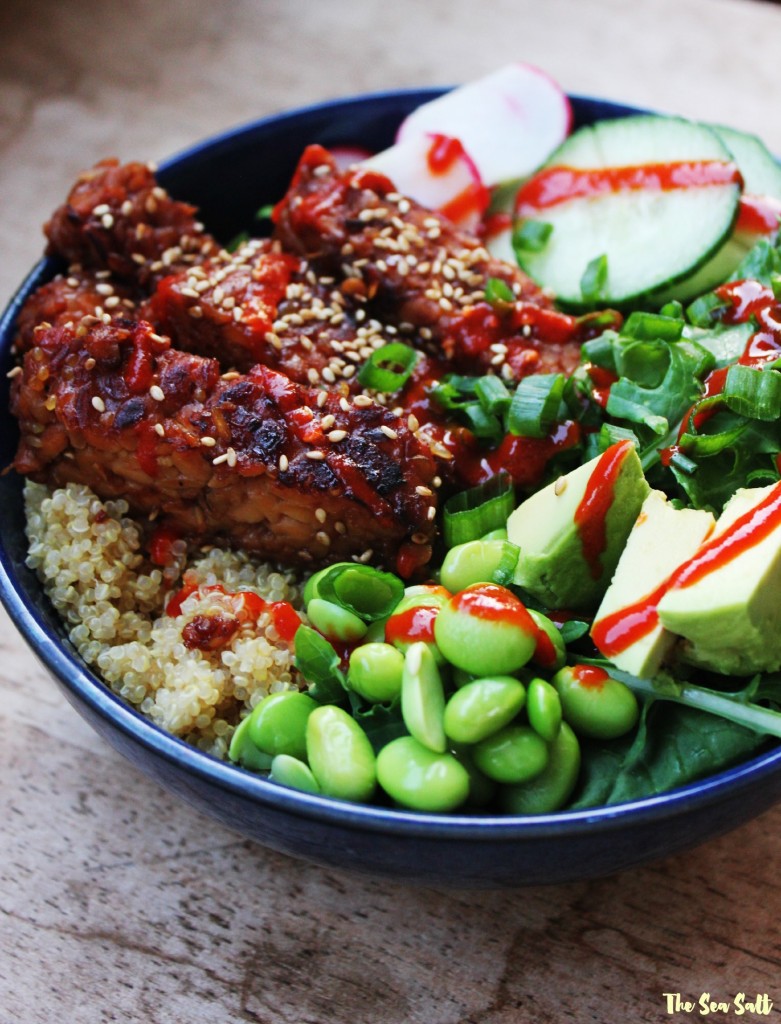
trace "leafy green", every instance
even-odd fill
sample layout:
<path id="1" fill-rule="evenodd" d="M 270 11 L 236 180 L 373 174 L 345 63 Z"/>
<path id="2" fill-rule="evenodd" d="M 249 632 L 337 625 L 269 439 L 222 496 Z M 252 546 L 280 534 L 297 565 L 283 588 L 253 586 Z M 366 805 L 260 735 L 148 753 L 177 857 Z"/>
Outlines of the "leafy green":
<path id="1" fill-rule="evenodd" d="M 758 751 L 766 741 L 762 735 L 700 710 L 653 700 L 645 703 L 638 728 L 634 734 L 617 741 L 584 743 L 580 787 L 569 807 L 574 809 L 621 803 L 661 793 L 723 770 Z"/>
<path id="2" fill-rule="evenodd" d="M 301 625 L 296 632 L 294 642 L 296 666 L 309 684 L 308 695 L 319 703 L 326 704 L 337 704 L 345 702 L 346 681 L 340 666 L 340 658 L 331 644 L 320 634 L 309 626 Z"/>

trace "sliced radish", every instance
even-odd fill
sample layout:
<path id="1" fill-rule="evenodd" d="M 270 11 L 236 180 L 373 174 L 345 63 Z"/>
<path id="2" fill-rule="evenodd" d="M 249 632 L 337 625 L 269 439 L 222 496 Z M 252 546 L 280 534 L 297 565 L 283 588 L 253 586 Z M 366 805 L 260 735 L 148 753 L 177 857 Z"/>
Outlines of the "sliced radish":
<path id="1" fill-rule="evenodd" d="M 371 157 L 371 151 L 362 147 L 355 145 L 343 145 L 330 148 L 329 151 L 333 158 L 339 171 L 345 171 L 350 167 L 361 163 Z"/>
<path id="2" fill-rule="evenodd" d="M 363 166 L 386 175 L 394 184 L 397 190 L 429 208 L 441 212 L 459 226 L 467 230 L 473 230 L 479 225 L 490 198 L 473 161 L 458 139 L 431 133 L 425 133 L 400 142 L 363 162 Z"/>
<path id="3" fill-rule="evenodd" d="M 570 104 L 564 92 L 550 77 L 531 65 L 518 62 L 456 89 L 416 109 L 404 121 L 398 130 L 397 141 L 401 143 L 431 132 L 459 138 L 473 159 L 483 183 L 491 187 L 507 180 L 525 177 L 534 171 L 566 137 L 571 127 L 572 115 Z"/>

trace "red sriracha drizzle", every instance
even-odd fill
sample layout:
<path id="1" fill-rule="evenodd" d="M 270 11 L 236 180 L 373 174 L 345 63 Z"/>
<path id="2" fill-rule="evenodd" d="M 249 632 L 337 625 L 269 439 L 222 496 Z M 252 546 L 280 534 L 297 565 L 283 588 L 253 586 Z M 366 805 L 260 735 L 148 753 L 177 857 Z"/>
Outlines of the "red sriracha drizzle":
<path id="1" fill-rule="evenodd" d="M 456 594 L 451 600 L 451 606 L 456 610 L 484 620 L 506 623 L 518 626 L 533 635 L 537 635 L 538 629 L 523 603 L 508 590 L 497 584 L 486 583 L 484 584 L 475 584 Z"/>
<path id="2" fill-rule="evenodd" d="M 221 584 L 199 586 L 198 582 L 188 578 L 185 573 L 184 585 L 169 600 L 166 606 L 166 614 L 174 618 L 181 613 L 183 604 L 189 596 L 198 591 L 205 594 L 213 592 L 220 593 L 230 598 L 235 618 L 238 623 L 256 622 L 259 616 L 266 610 L 270 613 L 273 624 L 282 640 L 286 643 L 291 644 L 301 621 L 299 615 L 290 603 L 281 601 L 270 603 L 252 591 L 227 592 Z"/>
<path id="3" fill-rule="evenodd" d="M 480 214 L 486 210 L 490 200 L 490 191 L 479 180 L 476 174 L 476 180 L 468 185 L 457 195 L 438 209 L 442 214 L 455 222 L 461 220 L 474 213 Z M 431 144 L 426 155 L 427 165 L 433 175 L 442 175 L 448 172 L 456 162 L 461 161 L 471 164 L 471 160 L 459 139 L 433 133 Z"/>
<path id="4" fill-rule="evenodd" d="M 392 615 L 387 622 L 385 628 L 385 639 L 387 643 L 411 643 L 419 641 L 434 643 L 434 622 L 440 610 L 441 605 L 417 605 Z"/>
<path id="5" fill-rule="evenodd" d="M 619 610 L 595 623 L 590 635 L 599 650 L 608 657 L 618 654 L 651 632 L 659 622 L 657 607 L 664 594 L 671 590 L 691 586 L 763 540 L 775 529 L 781 526 L 781 483 L 775 485 L 765 499 L 738 519 L 722 533 L 703 544 L 693 556 L 674 571 L 670 577 L 650 594 L 633 605 Z"/>
<path id="6" fill-rule="evenodd" d="M 609 674 L 602 667 L 579 664 L 572 667 L 572 673 L 581 685 L 588 688 L 597 689 L 601 689 L 610 678 Z"/>
<path id="7" fill-rule="evenodd" d="M 615 485 L 623 462 L 632 448 L 632 442 L 627 440 L 613 445 L 603 453 L 589 479 L 585 493 L 576 510 L 574 520 L 579 533 L 584 558 L 588 565 L 593 579 L 599 579 L 603 571 L 601 559 L 607 545 L 606 518 L 614 499 Z"/>
<path id="8" fill-rule="evenodd" d="M 740 183 L 742 179 L 735 163 L 715 160 L 702 161 L 685 161 L 593 169 L 585 169 L 562 166 L 553 167 L 534 176 L 519 190 L 516 201 L 516 213 L 520 216 L 532 216 L 539 211 L 573 199 L 590 198 L 625 191 L 664 191 L 696 187 L 705 187 Z"/>

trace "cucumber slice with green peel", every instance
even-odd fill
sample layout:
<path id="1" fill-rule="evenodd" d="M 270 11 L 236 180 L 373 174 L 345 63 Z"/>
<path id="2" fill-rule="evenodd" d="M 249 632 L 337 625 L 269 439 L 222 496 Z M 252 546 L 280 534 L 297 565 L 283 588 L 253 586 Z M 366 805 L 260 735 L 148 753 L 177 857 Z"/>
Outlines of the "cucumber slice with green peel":
<path id="1" fill-rule="evenodd" d="M 781 200 L 781 166 L 764 144 L 757 136 L 719 125 L 711 125 L 712 129 L 731 153 L 740 170 L 744 183 L 744 194 L 768 196 Z"/>
<path id="2" fill-rule="evenodd" d="M 516 199 L 517 229 L 531 219 L 551 226 L 545 246 L 518 250 L 518 263 L 538 283 L 553 290 L 559 301 L 576 309 L 607 305 L 627 308 L 690 277 L 718 252 L 730 237 L 738 213 L 741 187 L 730 152 L 709 127 L 677 118 L 650 115 L 608 120 L 579 130 L 563 143 L 540 172 L 522 186 Z M 691 165 L 684 174 L 681 164 Z"/>
<path id="3" fill-rule="evenodd" d="M 781 215 L 781 166 L 758 137 L 727 127 L 711 125 L 712 129 L 730 151 L 740 171 L 744 184 L 739 215 L 730 238 L 712 258 L 692 275 L 674 286 L 665 288 L 648 298 L 649 304 L 661 306 L 672 298 L 685 302 L 708 291 L 731 276 L 738 265 L 759 238 L 772 233 L 772 228 L 752 228 L 752 220 L 744 218 L 744 206 L 754 198 L 760 197 L 760 205 L 766 205 L 765 214 L 772 217 L 776 204 Z"/>

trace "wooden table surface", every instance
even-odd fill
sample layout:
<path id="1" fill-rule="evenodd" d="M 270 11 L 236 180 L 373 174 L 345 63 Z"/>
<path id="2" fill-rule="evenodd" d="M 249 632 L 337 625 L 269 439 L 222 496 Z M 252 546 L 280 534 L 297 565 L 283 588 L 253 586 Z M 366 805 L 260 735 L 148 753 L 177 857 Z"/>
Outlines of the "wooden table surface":
<path id="1" fill-rule="evenodd" d="M 781 1005 L 780 808 L 723 838 L 658 864 L 599 881 L 507 892 L 430 891 L 322 870 L 265 850 L 206 820 L 135 771 L 92 732 L 64 701 L 3 616 L 0 626 L 0 805 L 0 1024 L 143 1022 L 298 1024 L 606 1022 L 702 1019 L 701 994 L 731 1005 L 707 1018 L 720 1021 L 773 1019 Z M 469 79 L 516 58 L 547 68 L 570 92 L 608 96 L 758 131 L 781 153 L 781 7 L 749 0 L 595 0 L 396 1 L 238 0 L 222 4 L 201 0 L 124 0 L 120 2 L 5 0 L 0 13 L 0 297 L 4 302 L 41 250 L 40 225 L 81 168 L 106 155 L 156 160 L 211 133 L 285 107 L 362 91 Z M 740 992 L 764 998 L 753 1012 L 740 1013 Z"/>

